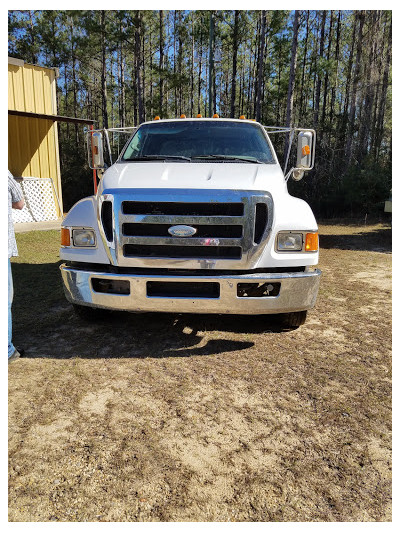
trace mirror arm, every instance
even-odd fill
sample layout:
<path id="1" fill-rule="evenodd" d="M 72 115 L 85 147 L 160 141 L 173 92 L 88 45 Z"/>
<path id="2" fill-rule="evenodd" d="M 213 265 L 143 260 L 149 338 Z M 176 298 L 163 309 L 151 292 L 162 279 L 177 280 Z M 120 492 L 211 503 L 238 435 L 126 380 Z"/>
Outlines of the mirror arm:
<path id="1" fill-rule="evenodd" d="M 109 137 L 109 133 L 107 129 L 104 129 L 105 134 L 107 143 L 108 153 L 109 151 L 110 162 L 111 166 L 113 164 L 112 157 L 111 149 L 110 144 Z"/>
<path id="2" fill-rule="evenodd" d="M 284 178 L 286 182 L 290 179 L 290 177 L 295 169 L 296 168 L 292 167 L 285 176 L 285 178 Z"/>
<path id="3" fill-rule="evenodd" d="M 284 167 L 284 174 L 285 174 L 287 167 L 288 162 L 294 137 L 295 133 L 295 131 L 296 130 L 292 129 L 290 131 L 290 137 L 288 149 L 286 156 L 286 159 Z M 290 172 L 292 171 L 289 171 L 289 178 L 290 176 Z"/>

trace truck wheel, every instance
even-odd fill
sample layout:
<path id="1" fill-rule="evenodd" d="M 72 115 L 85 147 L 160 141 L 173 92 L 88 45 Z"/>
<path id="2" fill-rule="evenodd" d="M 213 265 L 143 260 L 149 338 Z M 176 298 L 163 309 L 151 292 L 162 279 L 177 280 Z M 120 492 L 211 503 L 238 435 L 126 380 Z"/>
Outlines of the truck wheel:
<path id="1" fill-rule="evenodd" d="M 282 322 L 284 326 L 291 328 L 296 328 L 304 324 L 306 320 L 307 314 L 307 310 L 302 311 L 287 313 L 282 315 Z"/>
<path id="2" fill-rule="evenodd" d="M 107 313 L 107 310 L 85 306 L 80 305 L 72 304 L 75 313 L 78 317 L 87 321 L 95 321 L 104 318 Z"/>

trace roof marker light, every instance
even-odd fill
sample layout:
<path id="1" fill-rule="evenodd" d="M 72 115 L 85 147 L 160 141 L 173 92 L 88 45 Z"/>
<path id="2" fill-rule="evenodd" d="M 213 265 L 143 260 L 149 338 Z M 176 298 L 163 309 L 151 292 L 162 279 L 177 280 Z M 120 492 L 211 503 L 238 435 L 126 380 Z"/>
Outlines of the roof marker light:
<path id="1" fill-rule="evenodd" d="M 185 114 L 181 114 L 180 117 L 181 119 L 185 119 L 186 117 L 186 115 Z"/>
<path id="2" fill-rule="evenodd" d="M 201 115 L 200 113 L 196 115 L 196 118 L 202 118 L 202 113 Z"/>
<path id="3" fill-rule="evenodd" d="M 246 119 L 245 115 L 240 115 L 240 117 L 239 118 L 243 120 Z"/>
<path id="4" fill-rule="evenodd" d="M 213 118 L 219 118 L 219 116 L 216 112 L 213 116 Z"/>
<path id="5" fill-rule="evenodd" d="M 160 118 L 158 115 L 154 117 L 154 120 L 160 120 Z"/>

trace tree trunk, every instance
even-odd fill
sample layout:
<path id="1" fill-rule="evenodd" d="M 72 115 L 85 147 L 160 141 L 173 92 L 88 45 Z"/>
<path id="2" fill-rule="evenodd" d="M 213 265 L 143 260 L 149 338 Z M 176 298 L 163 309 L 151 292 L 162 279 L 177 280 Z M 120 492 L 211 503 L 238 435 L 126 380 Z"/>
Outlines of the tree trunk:
<path id="1" fill-rule="evenodd" d="M 314 128 L 316 129 L 319 124 L 319 116 L 320 96 L 322 80 L 320 75 L 318 74 L 317 78 L 316 89 L 315 103 L 314 110 Z M 319 57 L 322 58 L 324 53 L 325 33 L 326 11 L 323 11 L 322 14 L 321 28 L 320 39 L 320 44 Z"/>
<path id="2" fill-rule="evenodd" d="M 30 36 L 31 45 L 29 49 L 30 51 L 31 57 L 30 61 L 33 65 L 38 63 L 38 59 L 36 53 L 35 55 L 36 45 L 36 41 L 35 28 L 36 26 L 33 17 L 34 12 L 30 10 L 29 11 L 29 17 L 28 32 Z"/>
<path id="3" fill-rule="evenodd" d="M 365 17 L 365 13 L 363 11 L 357 13 L 357 18 L 359 23 L 358 30 L 358 37 L 356 58 L 351 97 L 349 118 L 348 123 L 346 150 L 345 155 L 346 163 L 346 167 L 348 167 L 351 161 L 354 129 L 356 110 L 356 102 L 361 66 L 361 56 L 363 41 L 363 29 Z"/>
<path id="4" fill-rule="evenodd" d="M 338 80 L 339 66 L 340 40 L 341 20 L 341 11 L 339 10 L 338 14 L 336 32 L 336 40 L 335 59 L 336 65 L 335 74 L 335 78 L 334 83 L 331 90 L 331 98 L 329 120 L 329 143 L 330 143 L 333 127 L 333 121 L 334 109 L 336 97 L 336 92 Z"/>
<path id="5" fill-rule="evenodd" d="M 310 66 L 308 70 L 307 80 L 306 83 L 306 87 L 310 89 L 312 101 L 312 109 L 313 115 L 315 112 L 315 101 L 316 83 L 317 69 L 318 47 L 318 41 L 317 37 L 313 33 L 313 44 L 312 51 L 310 59 Z M 312 29 L 317 21 L 318 15 L 316 12 L 313 22 L 310 25 Z"/>
<path id="6" fill-rule="evenodd" d="M 194 68 L 194 52 L 195 48 L 194 37 L 194 15 L 192 11 L 191 18 L 191 34 L 192 39 L 191 46 L 191 66 L 190 89 L 190 116 L 193 117 L 194 105 L 194 75 L 195 77 Z"/>
<path id="7" fill-rule="evenodd" d="M 160 30 L 159 37 L 159 77 L 160 75 L 159 84 L 159 91 L 160 89 L 159 98 L 159 113 L 163 119 L 164 117 L 164 97 L 163 90 L 164 76 L 163 72 L 164 64 L 164 14 L 163 10 L 159 10 L 159 32 Z"/>
<path id="8" fill-rule="evenodd" d="M 215 73 L 214 72 L 214 15 L 212 11 L 210 11 L 209 32 L 209 64 L 208 85 L 208 94 L 209 92 L 208 101 L 208 116 L 211 118 L 214 112 L 213 107 L 214 100 L 213 96 L 214 80 Z"/>
<path id="9" fill-rule="evenodd" d="M 72 81 L 73 103 L 73 117 L 78 117 L 77 94 L 76 65 L 76 59 L 74 43 L 75 42 L 74 35 L 74 25 L 72 17 L 69 17 L 70 27 L 70 37 L 71 53 L 72 75 Z M 78 124 L 75 124 L 75 133 L 74 137 L 75 149 L 78 150 L 79 148 L 79 141 Z"/>
<path id="10" fill-rule="evenodd" d="M 177 28 L 176 19 L 177 12 L 178 11 L 174 10 L 174 25 L 173 34 L 174 38 L 173 51 L 173 62 L 174 84 L 174 98 L 175 118 L 176 118 L 178 114 L 177 99 L 177 92 L 176 71 L 176 54 L 177 33 L 176 26 Z"/>
<path id="11" fill-rule="evenodd" d="M 320 133 L 320 144 L 324 136 L 325 130 L 325 120 L 327 103 L 328 89 L 329 73 L 326 69 L 324 81 L 323 102 L 322 110 L 321 123 L 322 127 Z M 327 59 L 329 62 L 330 56 L 331 44 L 332 40 L 333 18 L 333 11 L 331 11 L 330 14 L 329 35 L 328 40 Z"/>
<path id="12" fill-rule="evenodd" d="M 377 122 L 380 86 L 380 74 L 382 71 L 383 60 L 382 55 L 382 51 L 384 47 L 384 33 L 382 30 L 382 15 L 383 13 L 380 9 L 377 16 L 376 47 L 374 56 L 375 60 L 374 70 L 373 74 L 374 78 L 374 86 L 373 103 L 374 101 L 373 111 L 371 133 L 370 137 L 371 139 L 371 151 L 375 156 L 375 145 Z"/>
<path id="13" fill-rule="evenodd" d="M 256 102 L 256 107 L 255 111 L 256 121 L 260 121 L 261 115 L 261 99 L 262 91 L 263 75 L 264 53 L 265 38 L 266 26 L 266 11 L 263 9 L 261 17 L 261 28 L 260 37 L 258 58 L 257 73 L 257 79 Z"/>
<path id="14" fill-rule="evenodd" d="M 178 92 L 179 102 L 179 115 L 186 114 L 187 110 L 183 106 L 183 91 L 182 82 L 183 60 L 183 49 L 182 32 L 182 28 L 181 11 L 178 11 L 178 72 L 179 88 Z"/>
<path id="15" fill-rule="evenodd" d="M 197 94 L 198 100 L 198 106 L 197 111 L 198 109 L 198 114 L 201 114 L 201 85 L 202 65 L 202 54 L 203 48 L 202 35 L 202 29 L 200 26 L 200 44 L 199 51 L 198 72 L 198 96 Z"/>
<path id="16" fill-rule="evenodd" d="M 243 64 L 240 76 L 239 87 L 239 114 L 242 115 L 244 106 L 243 103 L 243 95 L 244 75 L 244 66 Z"/>
<path id="17" fill-rule="evenodd" d="M 299 94 L 300 100 L 299 111 L 300 109 L 299 116 L 300 121 L 303 119 L 305 106 L 307 102 L 307 99 L 304 94 L 304 90 L 305 76 L 306 66 L 307 52 L 309 33 L 309 17 L 310 13 L 307 9 L 306 22 L 306 32 L 304 46 L 304 50 L 302 66 L 301 89 Z"/>
<path id="18" fill-rule="evenodd" d="M 108 104 L 107 95 L 106 60 L 106 53 L 105 30 L 105 23 L 106 13 L 103 9 L 101 12 L 101 39 L 102 61 L 101 83 L 102 91 L 102 106 L 103 122 L 103 126 L 106 130 L 109 126 L 108 119 L 108 113 L 107 106 Z"/>
<path id="19" fill-rule="evenodd" d="M 137 96 L 138 114 L 138 121 L 140 125 L 144 120 L 143 96 L 142 89 L 142 63 L 141 40 L 141 15 L 139 11 L 135 11 L 135 53 L 136 87 Z"/>
<path id="20" fill-rule="evenodd" d="M 120 80 L 119 83 L 119 92 L 120 96 L 119 101 L 119 121 L 121 127 L 125 127 L 126 123 L 126 108 L 125 85 L 125 65 L 124 48 L 122 38 L 119 45 L 119 76 Z M 120 23 L 119 30 L 121 34 L 123 30 L 122 23 Z"/>
<path id="21" fill-rule="evenodd" d="M 370 43 L 371 49 L 369 60 L 366 62 L 365 71 L 362 79 L 366 81 L 362 109 L 360 116 L 360 122 L 358 138 L 358 159 L 360 163 L 367 154 L 368 150 L 368 143 L 370 134 L 373 103 L 373 82 L 372 78 L 376 55 L 376 48 L 377 44 L 376 40 L 377 36 L 377 30 L 376 26 L 377 20 L 377 11 L 368 11 L 368 18 L 370 19 L 369 30 L 369 37 L 368 42 Z"/>
<path id="22" fill-rule="evenodd" d="M 280 51 L 279 49 L 278 66 L 278 73 L 277 78 L 278 76 L 277 91 L 277 100 L 276 107 L 277 111 L 276 122 L 279 127 L 280 123 L 280 100 L 281 80 L 281 72 L 280 55 Z M 280 44 L 279 47 L 280 49 Z"/>
<path id="23" fill-rule="evenodd" d="M 295 83 L 296 69 L 297 58 L 298 48 L 298 34 L 300 18 L 300 11 L 296 10 L 294 15 L 293 34 L 292 44 L 291 51 L 291 59 L 289 81 L 287 98 L 286 119 L 286 126 L 287 128 L 291 127 L 292 123 L 293 103 L 293 95 Z M 285 142 L 284 161 L 285 161 L 288 154 L 289 146 L 289 141 L 290 135 L 287 133 Z"/>
<path id="24" fill-rule="evenodd" d="M 152 37 L 151 24 L 149 27 L 149 78 L 150 76 L 149 85 L 150 89 L 149 90 L 150 112 L 150 117 L 153 118 L 153 56 Z"/>
<path id="25" fill-rule="evenodd" d="M 146 94 L 148 92 L 146 80 L 146 73 L 145 50 L 145 39 L 143 29 L 142 18 L 142 14 L 140 14 L 140 31 L 141 37 L 140 35 L 141 56 L 142 78 L 141 87 L 142 85 L 142 91 L 143 113 L 143 120 L 146 121 L 146 107 L 145 102 L 147 101 Z"/>
<path id="26" fill-rule="evenodd" d="M 383 76 L 382 84 L 382 88 L 379 107 L 377 123 L 377 132 L 375 144 L 376 148 L 376 152 L 375 156 L 377 160 L 379 157 L 379 153 L 383 138 L 386 101 L 389 82 L 389 75 L 391 62 L 392 30 L 392 20 L 390 20 L 387 39 L 386 58 L 385 68 Z"/>
<path id="27" fill-rule="evenodd" d="M 238 35 L 239 15 L 239 11 L 235 10 L 234 26 L 233 33 L 233 52 L 232 65 L 231 88 L 230 115 L 231 119 L 235 117 L 235 111 L 236 89 L 237 63 L 238 45 Z"/>

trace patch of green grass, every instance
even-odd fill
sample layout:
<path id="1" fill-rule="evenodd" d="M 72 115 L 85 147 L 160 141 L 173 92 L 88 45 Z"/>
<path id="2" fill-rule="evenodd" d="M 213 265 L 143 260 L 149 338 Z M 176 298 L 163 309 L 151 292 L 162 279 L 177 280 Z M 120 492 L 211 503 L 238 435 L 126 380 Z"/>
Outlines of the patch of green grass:
<path id="1" fill-rule="evenodd" d="M 49 231 L 34 231 L 23 233 L 17 233 L 16 237 L 19 255 L 18 257 L 13 258 L 12 262 L 19 263 L 39 264 L 44 263 L 54 263 L 59 261 L 60 235 L 60 230 L 51 230 Z"/>
<path id="2" fill-rule="evenodd" d="M 15 333 L 20 329 L 40 327 L 52 321 L 53 317 L 51 308 L 65 302 L 61 282 L 59 267 L 60 262 L 59 255 L 60 232 L 56 230 L 51 231 L 33 231 L 16 235 L 19 256 L 12 259 L 12 267 L 14 290 L 13 315 L 13 325 Z"/>

